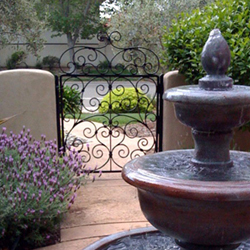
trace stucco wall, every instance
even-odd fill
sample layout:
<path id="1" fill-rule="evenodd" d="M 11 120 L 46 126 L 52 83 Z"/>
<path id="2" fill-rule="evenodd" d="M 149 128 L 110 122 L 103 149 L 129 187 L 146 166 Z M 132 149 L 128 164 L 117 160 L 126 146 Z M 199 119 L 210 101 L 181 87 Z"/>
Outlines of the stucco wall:
<path id="1" fill-rule="evenodd" d="M 168 150 L 193 148 L 194 144 L 191 133 L 191 129 L 184 125 L 179 122 L 175 115 L 174 108 L 173 104 L 167 101 L 164 101 L 163 106 L 163 151 Z M 178 71 L 170 71 L 164 75 L 164 91 L 171 88 L 181 86 L 186 84 L 184 76 L 178 73 Z"/>
<path id="2" fill-rule="evenodd" d="M 0 118 L 5 118 L 13 115 L 20 114 L 7 122 L 1 125 L 1 127 L 6 127 L 8 131 L 12 131 L 15 133 L 19 133 L 23 126 L 30 129 L 35 139 L 40 139 L 41 134 L 45 134 L 48 140 L 58 139 L 57 138 L 56 105 L 55 84 L 54 76 L 50 73 L 42 70 L 22 69 L 15 70 L 1 71 L 0 74 Z"/>
<path id="3" fill-rule="evenodd" d="M 18 41 L 13 41 L 12 44 L 8 45 L 5 47 L 0 49 L 1 56 L 0 59 L 0 66 L 5 68 L 7 59 L 15 52 L 21 50 L 25 51 L 27 53 L 27 57 L 24 62 L 30 67 L 34 67 L 39 59 L 41 61 L 45 56 L 55 56 L 60 58 L 61 54 L 68 49 L 67 40 L 65 35 L 58 37 L 50 37 L 54 34 L 49 31 L 42 33 L 42 37 L 45 41 L 44 48 L 38 52 L 39 58 L 33 55 L 26 50 L 26 45 Z M 77 46 L 103 47 L 103 43 L 97 40 L 96 37 L 90 40 L 82 39 L 77 40 Z M 114 54 L 110 46 L 108 46 L 100 50 L 109 58 L 112 58 Z M 68 55 L 63 58 L 61 62 L 62 66 L 66 67 L 69 61 L 69 57 Z M 94 62 L 97 64 L 105 58 L 101 57 Z M 83 54 L 87 55 L 90 51 L 85 50 Z"/>
<path id="4" fill-rule="evenodd" d="M 174 108 L 172 103 L 165 101 L 164 100 L 163 113 L 163 150 L 186 149 L 190 148 L 194 148 L 194 145 L 190 128 L 180 123 L 175 116 Z M 231 149 L 245 151 L 250 151 L 250 131 L 242 131 L 237 128 L 233 130 L 233 138 L 231 142 Z M 186 85 L 185 79 L 183 75 L 179 74 L 178 71 L 171 71 L 164 75 L 164 91 L 170 88 Z"/>

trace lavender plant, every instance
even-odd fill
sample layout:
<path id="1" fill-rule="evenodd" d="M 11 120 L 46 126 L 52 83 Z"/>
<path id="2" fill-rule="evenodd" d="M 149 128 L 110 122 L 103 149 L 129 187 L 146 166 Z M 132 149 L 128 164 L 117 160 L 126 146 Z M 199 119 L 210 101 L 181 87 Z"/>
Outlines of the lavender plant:
<path id="1" fill-rule="evenodd" d="M 52 141 L 46 141 L 44 134 L 41 141 L 34 141 L 29 131 L 24 129 L 17 135 L 11 132 L 8 136 L 4 127 L 0 137 L 0 239 L 0 249 L 23 249 L 28 246 L 33 247 L 41 246 L 54 232 L 57 228 L 64 215 L 74 202 L 76 196 L 76 192 L 80 187 L 85 182 L 89 172 L 84 169 L 81 156 L 76 151 L 70 152 L 68 156 L 63 156 L 61 152 L 58 155 L 56 143 Z"/>

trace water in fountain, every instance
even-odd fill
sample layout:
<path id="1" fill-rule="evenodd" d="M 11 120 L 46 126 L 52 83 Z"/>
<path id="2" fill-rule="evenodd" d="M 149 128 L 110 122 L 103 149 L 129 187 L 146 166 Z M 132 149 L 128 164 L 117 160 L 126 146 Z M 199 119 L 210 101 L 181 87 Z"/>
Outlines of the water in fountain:
<path id="1" fill-rule="evenodd" d="M 87 249 L 85 250 L 184 250 L 176 244 L 174 239 L 158 231 L 159 232 L 151 232 L 129 236 L 127 236 L 112 242 L 101 247 L 95 248 L 96 247 L 91 248 L 91 246 Z M 243 243 L 235 250 L 250 250 L 250 241 L 247 242 Z"/>
<path id="2" fill-rule="evenodd" d="M 161 176 L 161 177 L 168 178 L 189 180 L 210 181 L 250 181 L 250 154 L 242 152 L 240 153 L 235 151 L 231 152 L 231 158 L 234 163 L 234 167 L 228 168 L 227 169 L 221 168 L 208 169 L 205 167 L 199 167 L 195 166 L 190 162 L 194 154 L 193 150 L 188 151 L 186 150 L 179 150 L 177 151 L 170 151 L 167 153 L 159 153 L 156 157 L 146 156 L 140 159 L 136 159 L 134 162 L 130 162 L 136 166 L 143 166 L 142 168 L 138 167 L 138 172 L 144 174 L 153 178 Z M 155 167 L 158 165 L 162 166 L 161 168 Z M 209 176 L 207 173 L 209 170 Z M 169 164 L 164 164 L 167 162 Z"/>

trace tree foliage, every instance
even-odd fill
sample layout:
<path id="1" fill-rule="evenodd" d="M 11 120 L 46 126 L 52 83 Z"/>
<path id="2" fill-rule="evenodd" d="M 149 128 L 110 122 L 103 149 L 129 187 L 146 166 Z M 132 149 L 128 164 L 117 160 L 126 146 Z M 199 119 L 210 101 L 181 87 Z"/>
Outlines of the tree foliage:
<path id="1" fill-rule="evenodd" d="M 53 36 L 59 36 L 66 35 L 68 40 L 68 45 L 73 46 L 79 38 L 86 39 L 93 38 L 91 37 L 97 33 L 101 27 L 100 20 L 99 6 L 104 1 L 100 0 L 40 0 L 40 3 L 37 3 L 37 9 L 40 10 L 40 16 L 46 20 L 47 27 L 51 29 L 54 34 Z"/>
<path id="2" fill-rule="evenodd" d="M 124 47 L 134 47 L 141 46 L 153 50 L 161 59 L 164 48 L 162 42 L 162 37 L 164 26 L 168 29 L 171 27 L 172 20 L 177 18 L 181 12 L 188 12 L 197 7 L 202 7 L 209 1 L 193 0 L 194 1 L 186 0 L 142 0 L 138 1 L 132 0 L 116 0 L 120 7 L 117 9 L 113 8 L 111 12 L 115 13 L 110 17 L 109 26 L 109 32 L 117 30 L 121 33 L 123 40 L 118 43 Z"/>
<path id="3" fill-rule="evenodd" d="M 0 44 L 3 46 L 11 42 L 15 41 L 19 41 L 27 43 L 27 48 L 34 54 L 43 47 L 43 40 L 41 37 L 41 33 L 43 29 L 44 22 L 38 19 L 37 13 L 34 8 L 35 1 L 29 0 L 1 0 L 0 3 Z"/>
<path id="4" fill-rule="evenodd" d="M 39 13 L 40 18 L 45 20 L 47 28 L 53 32 L 53 36 L 59 36 L 66 35 L 67 39 L 67 43 L 69 48 L 73 48 L 78 40 L 79 39 L 90 39 L 103 27 L 100 21 L 100 15 L 99 8 L 103 0 L 40 0 L 36 4 L 36 8 Z M 72 62 L 74 54 L 74 48 L 69 50 L 70 61 Z"/>
<path id="5" fill-rule="evenodd" d="M 234 79 L 235 84 L 250 85 L 250 2 L 247 0 L 218 0 L 214 3 L 207 6 L 201 11 L 197 9 L 190 14 L 183 16 L 182 20 L 178 22 L 174 22 L 170 30 L 165 32 L 163 39 L 166 50 L 164 62 L 170 70 L 178 70 L 186 77 L 186 81 L 190 84 L 197 84 L 199 79 L 203 77 L 206 73 L 203 69 L 201 63 L 201 53 L 211 30 L 218 28 L 229 45 L 231 53 L 231 62 L 227 74 Z"/>

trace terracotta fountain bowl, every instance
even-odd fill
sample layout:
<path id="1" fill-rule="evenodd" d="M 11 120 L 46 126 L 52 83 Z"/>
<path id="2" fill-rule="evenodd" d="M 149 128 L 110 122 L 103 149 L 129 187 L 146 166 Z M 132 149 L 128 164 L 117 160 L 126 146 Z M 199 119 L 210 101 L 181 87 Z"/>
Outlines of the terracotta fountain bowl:
<path id="1" fill-rule="evenodd" d="M 191 247 L 185 249 L 196 249 L 193 247 L 197 245 L 208 246 L 230 246 L 221 249 L 235 249 L 229 245 L 237 244 L 250 238 L 250 178 L 250 153 L 231 151 L 231 158 L 240 162 L 229 171 L 226 175 L 222 170 L 214 170 L 216 173 L 209 176 L 202 176 L 207 174 L 191 165 L 188 167 L 186 166 L 193 154 L 193 150 L 179 150 L 159 153 L 134 159 L 125 165 L 122 174 L 124 180 L 138 189 L 139 199 L 142 210 L 145 216 L 151 224 L 161 231 L 175 238 L 183 244 Z M 179 162 L 179 159 L 175 159 L 178 154 L 183 159 L 184 165 L 178 164 L 174 167 L 172 162 Z M 247 162 L 246 166 L 241 170 L 241 165 L 245 162 Z M 218 180 L 213 176 L 221 176 Z M 242 172 L 237 176 L 237 172 Z M 247 175 L 247 178 L 242 177 Z M 203 181 L 207 179 L 210 181 Z"/>

